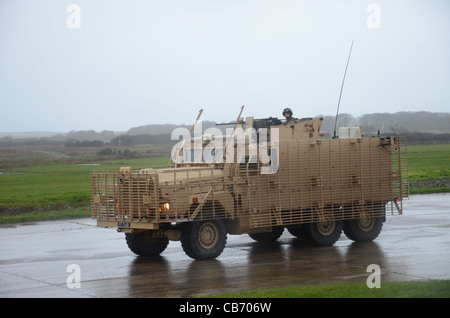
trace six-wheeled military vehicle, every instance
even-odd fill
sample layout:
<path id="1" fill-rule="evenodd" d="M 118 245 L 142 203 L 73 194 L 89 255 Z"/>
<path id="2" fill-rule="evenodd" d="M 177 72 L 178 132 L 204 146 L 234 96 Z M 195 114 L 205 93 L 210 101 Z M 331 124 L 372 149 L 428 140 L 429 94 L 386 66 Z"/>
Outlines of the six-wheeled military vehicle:
<path id="1" fill-rule="evenodd" d="M 353 241 L 371 241 L 378 236 L 388 214 L 402 214 L 402 198 L 407 197 L 406 168 L 406 152 L 398 136 L 364 136 L 358 127 L 341 127 L 336 138 L 324 138 L 320 132 L 322 118 L 299 119 L 287 125 L 276 118 L 257 120 L 249 116 L 244 120 L 239 116 L 228 134 L 221 135 L 217 130 L 192 137 L 192 128 L 173 151 L 170 166 L 166 168 L 133 170 L 126 166 L 117 171 L 95 171 L 91 173 L 91 202 L 92 216 L 100 227 L 111 227 L 125 233 L 126 242 L 133 253 L 143 256 L 155 256 L 163 252 L 171 240 L 180 241 L 186 254 L 195 259 L 210 259 L 218 257 L 225 247 L 228 234 L 247 234 L 257 242 L 272 242 L 278 239 L 285 229 L 294 236 L 320 246 L 332 245 L 338 240 L 342 232 Z"/>

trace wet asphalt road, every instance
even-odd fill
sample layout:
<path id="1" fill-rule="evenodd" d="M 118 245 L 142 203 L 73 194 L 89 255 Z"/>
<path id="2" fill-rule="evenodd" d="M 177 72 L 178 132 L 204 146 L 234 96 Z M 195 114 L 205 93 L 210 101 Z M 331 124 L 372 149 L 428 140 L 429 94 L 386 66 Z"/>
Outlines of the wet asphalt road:
<path id="1" fill-rule="evenodd" d="M 366 271 L 369 264 L 380 265 L 381 282 L 415 280 L 450 279 L 450 194 L 435 194 L 431 195 L 415 195 L 404 201 L 404 216 L 389 216 L 379 237 L 373 242 L 356 244 L 343 235 L 333 247 L 313 247 L 293 237 L 286 231 L 276 244 L 266 245 L 254 242 L 247 235 L 237 236 L 229 235 L 225 250 L 217 259 L 208 261 L 194 261 L 185 255 L 179 242 L 171 242 L 158 259 L 146 259 L 135 256 L 126 245 L 123 233 L 96 227 L 93 219 L 42 222 L 0 228 L 0 297 L 192 297 L 244 290 L 336 283 L 365 282 L 371 273 Z M 77 287 L 75 277 L 79 274 L 79 283 Z"/>

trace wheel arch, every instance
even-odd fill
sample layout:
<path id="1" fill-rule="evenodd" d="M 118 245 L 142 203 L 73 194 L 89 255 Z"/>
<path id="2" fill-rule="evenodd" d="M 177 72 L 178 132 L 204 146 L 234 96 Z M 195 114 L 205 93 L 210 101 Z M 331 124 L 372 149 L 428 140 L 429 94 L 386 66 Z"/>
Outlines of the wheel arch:
<path id="1" fill-rule="evenodd" d="M 220 198 L 214 198 L 214 200 L 207 200 L 201 207 L 199 202 L 190 205 L 189 212 L 191 217 L 195 212 L 194 220 L 219 219 L 234 219 L 234 206 L 229 204 L 228 205 L 226 200 L 220 200 Z"/>

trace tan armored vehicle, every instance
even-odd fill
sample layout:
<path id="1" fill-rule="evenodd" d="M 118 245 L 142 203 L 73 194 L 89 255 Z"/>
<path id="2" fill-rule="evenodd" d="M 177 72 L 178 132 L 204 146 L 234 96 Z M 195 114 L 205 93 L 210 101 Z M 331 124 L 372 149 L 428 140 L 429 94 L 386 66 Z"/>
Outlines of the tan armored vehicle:
<path id="1" fill-rule="evenodd" d="M 136 172 L 127 167 L 115 172 L 92 172 L 91 177 L 91 198 L 92 216 L 100 227 L 114 227 L 125 234 L 128 246 L 134 253 L 143 256 L 155 256 L 164 251 L 170 240 L 180 240 L 186 254 L 195 259 L 211 259 L 219 256 L 225 247 L 228 234 L 247 234 L 257 242 L 269 242 L 277 240 L 286 228 L 291 234 L 317 245 L 333 245 L 343 232 L 353 241 L 372 241 L 380 233 L 387 214 L 402 213 L 402 199 L 407 196 L 406 177 L 406 154 L 400 144 L 400 138 L 391 136 L 363 137 L 358 127 L 339 128 L 339 138 L 327 139 L 320 136 L 321 118 L 301 119 L 287 125 L 275 118 L 258 120 L 248 117 L 244 121 L 239 118 L 227 136 L 221 136 L 217 131 L 189 139 L 192 129 L 172 153 L 171 167 L 160 169 L 143 169 Z"/>

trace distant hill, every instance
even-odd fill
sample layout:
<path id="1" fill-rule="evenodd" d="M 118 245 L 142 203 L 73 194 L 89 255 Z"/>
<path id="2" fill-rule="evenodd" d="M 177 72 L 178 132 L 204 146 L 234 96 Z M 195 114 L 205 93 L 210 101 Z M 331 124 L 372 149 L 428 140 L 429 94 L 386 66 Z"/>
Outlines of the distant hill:
<path id="1" fill-rule="evenodd" d="M 171 134 L 174 129 L 180 127 L 187 128 L 189 131 L 193 125 L 185 125 L 163 124 L 150 124 L 148 125 L 134 127 L 128 130 L 125 134 L 128 135 L 140 135 L 147 134 L 156 135 L 167 134 Z M 202 128 L 205 129 L 216 126 L 216 122 L 206 121 L 202 121 Z"/>
<path id="2" fill-rule="evenodd" d="M 87 131 L 72 131 L 68 133 L 67 132 L 66 138 L 68 139 L 72 139 L 80 141 L 89 141 L 98 140 L 106 142 L 122 134 L 123 133 L 119 133 L 112 131 L 105 130 L 99 133 L 98 133 L 93 130 L 89 130 Z"/>

